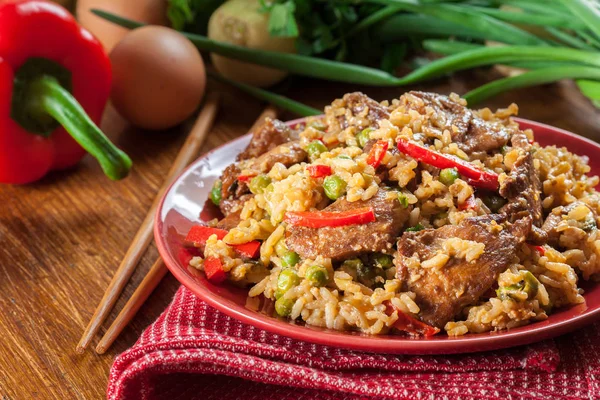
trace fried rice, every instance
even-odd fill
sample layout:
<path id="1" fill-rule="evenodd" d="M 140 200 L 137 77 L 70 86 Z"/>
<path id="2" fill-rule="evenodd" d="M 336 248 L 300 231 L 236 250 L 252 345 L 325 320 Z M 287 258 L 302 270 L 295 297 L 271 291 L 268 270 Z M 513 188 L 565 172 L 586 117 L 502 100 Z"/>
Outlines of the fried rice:
<path id="1" fill-rule="evenodd" d="M 324 117 L 310 118 L 289 134 L 305 152 L 318 139 L 325 147 L 324 151 L 306 156 L 301 162 L 277 162 L 260 168 L 254 158 L 237 162 L 238 177 L 255 174 L 257 168 L 268 184 L 226 210 L 237 217 L 236 224 L 222 239 L 213 234 L 203 245 L 203 256 L 192 259 L 191 266 L 203 271 L 205 258 L 219 258 L 228 280 L 249 289 L 249 298 L 272 302 L 273 315 L 316 326 L 339 330 L 355 330 L 370 334 L 403 333 L 416 334 L 424 332 L 410 328 L 412 321 L 428 321 L 423 310 L 430 306 L 414 282 L 436 275 L 446 286 L 438 288 L 460 298 L 462 291 L 472 290 L 470 303 L 454 307 L 455 312 L 438 326 L 451 336 L 507 329 L 546 319 L 554 310 L 585 302 L 578 281 L 595 278 L 600 271 L 600 237 L 596 228 L 600 207 L 596 186 L 600 178 L 589 175 L 588 159 L 555 146 L 540 147 L 531 130 L 521 131 L 512 117 L 519 111 L 515 104 L 495 112 L 488 109 L 468 111 L 464 100 L 453 93 L 441 103 L 411 92 L 389 102 L 367 102 L 357 107 L 348 95 L 325 108 Z M 508 181 L 524 153 L 531 155 L 533 170 L 540 182 L 541 219 L 537 226 L 547 238 L 539 244 L 531 244 L 531 236 L 520 238 L 506 264 L 490 273 L 490 287 L 473 289 L 469 283 L 460 286 L 444 277 L 454 265 L 478 266 L 490 244 L 451 236 L 440 241 L 434 253 L 426 260 L 417 253 L 400 253 L 401 237 L 428 232 L 435 236 L 438 229 L 501 213 L 490 198 L 504 206 L 510 201 L 498 194 L 483 190 L 461 174 L 450 182 L 440 178 L 441 170 L 394 149 L 399 139 L 405 139 L 435 152 L 468 162 L 475 168 L 497 174 L 500 187 Z M 290 223 L 286 221 L 286 214 L 292 212 L 318 212 L 332 203 L 324 188 L 324 178 L 311 176 L 310 166 L 325 166 L 346 185 L 340 198 L 348 204 L 371 201 L 381 192 L 402 200 L 405 216 L 387 245 L 371 252 L 359 246 L 350 250 L 351 257 L 326 257 L 325 253 L 307 257 L 292 251 Z M 455 108 L 461 119 L 465 115 L 494 132 L 510 132 L 506 143 L 483 151 L 455 139 L 463 119 L 449 120 Z M 369 141 L 387 142 L 387 149 L 376 168 L 369 161 L 369 152 L 365 151 L 364 131 Z M 260 240 L 260 253 L 256 259 L 241 257 L 232 246 Z M 522 211 L 508 222 L 491 222 L 486 229 L 495 234 L 508 228 L 518 218 L 532 218 Z M 528 139 L 523 151 L 509 139 L 518 134 Z M 226 200 L 238 200 L 233 194 Z"/>

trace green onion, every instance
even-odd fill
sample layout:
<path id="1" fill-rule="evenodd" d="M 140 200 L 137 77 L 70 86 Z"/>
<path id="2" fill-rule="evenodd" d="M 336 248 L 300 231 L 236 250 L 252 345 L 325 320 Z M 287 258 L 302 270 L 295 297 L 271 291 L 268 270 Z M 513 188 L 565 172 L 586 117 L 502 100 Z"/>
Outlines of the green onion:
<path id="1" fill-rule="evenodd" d="M 408 198 L 406 195 L 406 194 L 399 192 L 398 195 L 398 200 L 400 204 L 401 204 L 403 208 L 408 208 L 409 205 Z"/>
<path id="2" fill-rule="evenodd" d="M 201 35 L 182 32 L 198 49 L 215 53 L 224 56 L 297 74 L 311 77 L 358 84 L 382 86 L 395 86 L 399 79 L 383 71 L 377 69 L 312 57 L 288 53 L 284 53 L 252 49 L 223 42 L 215 41 Z M 92 9 L 93 13 L 120 26 L 131 29 L 147 25 L 102 10 Z"/>
<path id="3" fill-rule="evenodd" d="M 594 47 L 589 45 L 583 41 L 567 33 L 555 28 L 547 27 L 545 30 L 561 41 L 570 46 L 584 50 L 595 51 Z"/>
<path id="4" fill-rule="evenodd" d="M 600 108 L 600 81 L 595 81 L 580 79 L 575 81 L 583 95 L 587 97 L 597 108 Z"/>
<path id="5" fill-rule="evenodd" d="M 557 14 L 546 14 L 517 12 L 501 10 L 501 9 L 461 4 L 460 7 L 481 13 L 482 14 L 490 16 L 506 22 L 533 25 L 571 29 L 575 30 L 584 28 L 585 26 L 582 22 L 569 16 Z"/>
<path id="6" fill-rule="evenodd" d="M 600 67 L 600 53 L 567 48 L 522 46 L 502 46 L 498 47 L 484 47 L 466 51 L 434 61 L 400 79 L 401 84 L 409 84 L 436 77 L 452 72 L 485 65 L 502 64 L 530 60 L 566 61 L 593 66 Z"/>
<path id="7" fill-rule="evenodd" d="M 239 89 L 261 100 L 266 101 L 280 108 L 297 114 L 304 117 L 309 116 L 321 115 L 322 111 L 313 108 L 280 95 L 248 85 L 230 80 L 219 75 L 215 74 L 209 72 L 207 75 L 216 80 L 226 83 Z"/>
<path id="8" fill-rule="evenodd" d="M 564 6 L 570 10 L 572 14 L 578 18 L 587 25 L 590 30 L 594 33 L 597 38 L 600 38 L 600 10 L 596 7 L 595 7 L 593 2 L 588 0 L 559 0 Z"/>
<path id="9" fill-rule="evenodd" d="M 470 105 L 475 104 L 500 93 L 514 89 L 533 86 L 552 82 L 564 79 L 583 79 L 600 80 L 600 70 L 595 68 L 575 66 L 558 67 L 544 68 L 527 72 L 523 74 L 494 81 L 479 87 L 469 92 L 463 96 Z"/>
<path id="10" fill-rule="evenodd" d="M 473 11 L 465 9 L 458 5 L 448 4 L 415 4 L 415 2 L 410 0 L 370 0 L 370 2 L 381 4 L 397 6 L 407 11 L 429 15 L 460 25 L 479 32 L 485 33 L 488 40 L 494 40 L 504 43 L 524 45 L 533 45 L 546 46 L 548 43 L 532 34 L 507 23 Z"/>
<path id="11" fill-rule="evenodd" d="M 416 232 L 420 231 L 424 229 L 424 226 L 422 224 L 418 223 L 418 224 L 412 227 L 406 229 L 405 231 L 408 232 Z"/>

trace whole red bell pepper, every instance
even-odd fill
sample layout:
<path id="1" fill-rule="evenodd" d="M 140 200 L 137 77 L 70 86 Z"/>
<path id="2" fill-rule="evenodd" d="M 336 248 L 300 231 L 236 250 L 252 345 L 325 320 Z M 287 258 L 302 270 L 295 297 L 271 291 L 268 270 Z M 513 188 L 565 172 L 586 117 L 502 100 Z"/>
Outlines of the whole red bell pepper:
<path id="1" fill-rule="evenodd" d="M 126 176 L 131 166 L 130 158 L 110 142 L 97 126 L 100 120 L 110 93 L 111 77 L 110 61 L 101 44 L 87 31 L 80 27 L 69 12 L 57 4 L 40 0 L 0 1 L 0 183 L 22 184 L 36 181 L 52 170 L 66 168 L 74 165 L 88 152 L 95 157 L 108 177 L 112 179 L 119 179 Z"/>

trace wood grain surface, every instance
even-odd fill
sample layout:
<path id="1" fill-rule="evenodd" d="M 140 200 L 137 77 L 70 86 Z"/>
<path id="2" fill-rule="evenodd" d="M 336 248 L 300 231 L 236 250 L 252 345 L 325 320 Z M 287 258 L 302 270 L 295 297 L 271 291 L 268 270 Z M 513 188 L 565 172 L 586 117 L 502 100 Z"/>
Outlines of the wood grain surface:
<path id="1" fill-rule="evenodd" d="M 132 345 L 146 326 L 156 319 L 169 302 L 179 285 L 170 274 L 165 278 L 109 352 L 99 357 L 91 348 L 82 355 L 77 355 L 74 350 L 78 340 L 164 179 L 192 121 L 182 127 L 164 132 L 146 132 L 128 127 L 110 107 L 104 118 L 103 129 L 135 161 L 131 175 L 123 181 L 113 183 L 104 177 L 98 165 L 88 156 L 75 169 L 54 173 L 36 184 L 21 186 L 0 186 L 0 399 L 99 399 L 104 397 L 110 366 L 115 356 Z M 600 141 L 600 114 L 576 91 L 571 82 L 517 91 L 497 97 L 485 105 L 495 109 L 516 101 L 520 107 L 520 116 L 564 128 Z M 361 90 L 377 100 L 391 99 L 410 89 L 464 93 L 469 89 L 488 80 L 493 72 L 480 71 L 417 87 L 380 89 L 336 84 L 298 78 L 289 79 L 284 85 L 287 95 L 319 109 L 348 91 Z M 204 152 L 245 133 L 265 105 L 237 91 L 213 84 L 211 88 L 222 93 L 222 105 L 214 128 L 203 148 Z M 156 249 L 153 245 L 145 255 L 113 312 L 100 333 L 104 332 L 157 257 Z"/>

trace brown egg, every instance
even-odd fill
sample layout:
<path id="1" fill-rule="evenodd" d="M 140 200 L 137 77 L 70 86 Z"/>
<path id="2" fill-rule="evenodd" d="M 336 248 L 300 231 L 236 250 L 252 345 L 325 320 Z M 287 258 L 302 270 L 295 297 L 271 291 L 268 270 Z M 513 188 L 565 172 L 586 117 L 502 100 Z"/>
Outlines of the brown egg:
<path id="1" fill-rule="evenodd" d="M 198 107 L 205 91 L 206 75 L 203 61 L 198 51 L 190 41 L 178 32 L 169 28 L 157 26 L 147 26 L 130 31 L 110 54 L 113 70 L 113 85 L 111 99 L 117 111 L 134 125 L 147 129 L 165 129 L 179 124 L 191 115 Z"/>
<path id="2" fill-rule="evenodd" d="M 127 18 L 146 23 L 156 25 L 167 25 L 166 8 L 167 10 L 167 0 L 78 0 L 76 6 L 76 16 L 80 24 L 93 33 L 102 43 L 108 52 L 126 35 L 129 30 L 118 26 L 101 18 L 90 11 L 91 9 L 95 8 L 114 13 Z"/>

